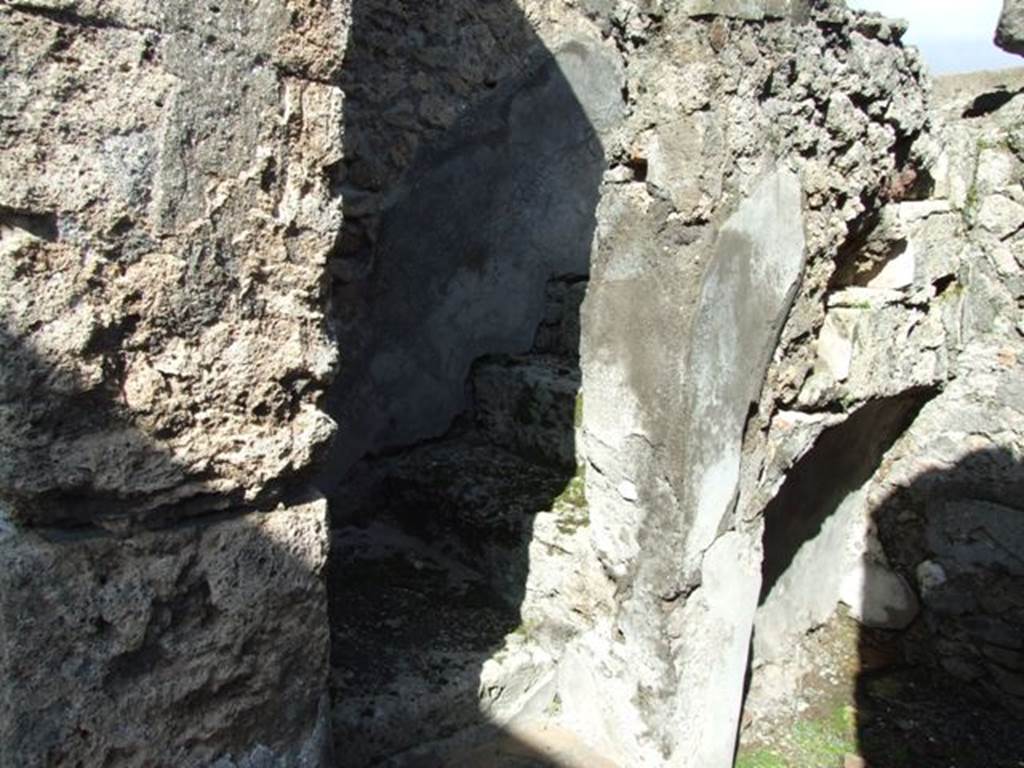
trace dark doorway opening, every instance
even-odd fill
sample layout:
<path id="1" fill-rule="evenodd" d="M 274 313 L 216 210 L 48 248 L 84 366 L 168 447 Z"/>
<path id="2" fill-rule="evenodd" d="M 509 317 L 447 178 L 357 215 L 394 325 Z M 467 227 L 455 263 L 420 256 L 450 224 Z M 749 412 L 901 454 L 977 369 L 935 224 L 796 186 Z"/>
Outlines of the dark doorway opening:
<path id="1" fill-rule="evenodd" d="M 551 51 L 512 0 L 404 2 L 400 0 L 355 0 L 344 69 L 346 159 L 332 171 L 345 208 L 345 227 L 331 262 L 342 368 L 328 405 L 339 424 L 339 438 L 320 482 L 331 502 L 334 529 L 328 587 L 332 630 L 333 729 L 337 765 L 453 765 L 483 743 L 504 745 L 486 764 L 561 765 L 557 755 L 502 736 L 501 724 L 516 716 L 553 714 L 558 708 L 553 659 L 573 630 L 556 588 L 538 583 L 538 572 L 555 573 L 585 534 L 586 510 L 575 440 L 579 395 L 579 310 L 585 295 L 600 184 L 606 164 L 599 126 L 622 110 L 618 56 L 585 34 L 563 35 Z"/>

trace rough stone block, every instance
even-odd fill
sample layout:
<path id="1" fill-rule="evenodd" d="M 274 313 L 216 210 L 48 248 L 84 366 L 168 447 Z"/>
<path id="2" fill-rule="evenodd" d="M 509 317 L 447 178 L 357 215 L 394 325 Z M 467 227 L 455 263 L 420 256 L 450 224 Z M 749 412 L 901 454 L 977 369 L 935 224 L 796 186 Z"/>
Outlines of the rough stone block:
<path id="1" fill-rule="evenodd" d="M 938 312 L 929 313 L 899 304 L 900 291 L 853 287 L 834 293 L 830 299 L 830 311 L 820 335 L 814 375 L 805 381 L 799 400 L 801 406 L 820 408 L 831 399 L 866 400 L 894 395 L 911 385 L 926 388 L 939 385 L 949 374 L 949 356 L 945 346 L 947 333 L 943 315 Z M 892 339 L 898 339 L 903 347 L 916 350 L 914 355 L 892 355 Z"/>
<path id="2" fill-rule="evenodd" d="M 770 18 L 778 18 L 797 17 L 807 12 L 807 0 L 683 0 L 683 11 L 691 16 L 723 16 L 754 21 Z"/>
<path id="3" fill-rule="evenodd" d="M 322 277 L 342 219 L 341 202 L 331 191 L 324 168 L 340 160 L 341 89 L 303 78 L 279 49 L 304 36 L 283 2 L 264 3 L 251 13 L 225 4 L 221 14 L 186 3 L 82 2 L 0 7 L 0 57 L 5 63 L 0 150 L 0 347 L 0 495 L 14 516 L 32 525 L 86 524 L 171 509 L 178 513 L 223 506 L 225 495 L 250 503 L 287 473 L 308 466 L 333 433 L 333 424 L 315 405 L 332 373 L 337 353 L 324 328 Z M 326 63 L 308 71 L 318 77 L 331 69 Z M 343 29 L 321 30 L 337 41 Z M 344 46 L 334 41 L 335 65 Z M 297 74 L 285 77 L 274 61 Z"/>
<path id="4" fill-rule="evenodd" d="M 915 286 L 926 286 L 953 275 L 961 257 L 964 246 L 959 236 L 962 218 L 944 206 L 937 205 L 930 211 L 924 207 L 928 203 L 914 202 L 900 204 L 898 214 L 907 231 L 907 251 L 913 264 Z"/>
<path id="5" fill-rule="evenodd" d="M 493 443 L 527 458 L 561 466 L 573 467 L 575 463 L 574 417 L 580 382 L 579 371 L 561 361 L 533 356 L 528 358 L 501 358 L 478 365 L 474 371 L 473 384 L 478 425 Z"/>
<path id="6" fill-rule="evenodd" d="M 1003 8 L 995 36 L 995 43 L 1006 51 L 1020 55 L 1024 55 L 1024 0 L 1004 0 Z"/>
<path id="7" fill-rule="evenodd" d="M 25 768 L 59 765 L 102 766 L 231 766 L 235 765 L 316 766 L 324 765 L 328 634 L 325 592 L 321 577 L 327 550 L 326 502 L 318 500 L 265 513 L 249 513 L 120 539 L 106 534 L 2 530 L 0 540 L 0 767 Z"/>

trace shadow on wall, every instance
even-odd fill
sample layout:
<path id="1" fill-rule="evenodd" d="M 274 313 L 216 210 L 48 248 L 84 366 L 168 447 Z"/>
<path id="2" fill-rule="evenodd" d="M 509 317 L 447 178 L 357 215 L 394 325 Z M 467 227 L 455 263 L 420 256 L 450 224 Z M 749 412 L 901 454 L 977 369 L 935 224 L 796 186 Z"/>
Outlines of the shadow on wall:
<path id="1" fill-rule="evenodd" d="M 490 725 L 553 699 L 550 659 L 522 647 L 548 648 L 570 629 L 524 613 L 536 514 L 583 498 L 576 466 L 574 430 L 579 386 L 579 305 L 585 292 L 604 155 L 597 127 L 622 109 L 619 65 L 596 40 L 574 31 L 549 51 L 513 0 L 353 0 L 344 72 L 346 160 L 333 170 L 335 187 L 345 202 L 345 228 L 331 262 L 342 370 L 328 400 L 340 434 L 319 482 L 330 498 L 334 529 L 330 578 L 335 749 L 338 765 L 559 765 L 565 759 Z M 438 744 L 457 733 L 468 734 L 460 743 Z"/>
<path id="2" fill-rule="evenodd" d="M 46 488 L 25 477 L 2 476 L 2 502 L 15 520 L 0 515 L 0 733 L 0 768 L 42 768 L 55 765 L 235 765 L 230 761 L 312 759 L 327 749 L 323 676 L 328 648 L 322 571 L 325 557 L 323 505 L 310 498 L 295 498 L 278 510 L 259 510 L 232 505 L 229 511 L 197 515 L 189 502 L 152 507 L 166 490 L 165 477 L 179 477 L 180 461 L 137 425 L 110 376 L 93 388 L 82 388 L 76 375 L 29 346 L 24 337 L 0 325 L 0 394 L 17 409 L 2 412 L 0 453 L 35 456 L 40 478 L 63 477 L 62 487 Z M 153 496 L 142 478 L 131 475 L 132 466 L 153 472 Z"/>
<path id="3" fill-rule="evenodd" d="M 814 650 L 810 655 L 799 646 L 811 631 L 828 623 L 834 615 L 846 573 L 856 570 L 852 549 L 863 536 L 863 489 L 876 471 L 885 454 L 910 425 L 923 405 L 937 393 L 932 389 L 923 389 L 869 402 L 836 425 L 824 429 L 807 452 L 789 469 L 784 482 L 764 510 L 762 581 L 752 640 L 744 707 L 750 707 L 752 717 L 765 722 L 775 717 L 777 709 L 785 713 L 804 682 L 791 677 L 826 666 Z M 819 765 L 822 755 L 805 756 L 805 744 L 771 744 L 771 758 L 801 768 Z M 756 756 L 756 739 L 738 733 L 742 765 L 747 766 Z M 849 727 L 839 737 L 852 737 Z M 754 664 L 765 666 L 755 674 Z M 839 697 L 850 704 L 844 692 Z"/>
<path id="4" fill-rule="evenodd" d="M 804 544 L 818 538 L 828 521 L 848 498 L 865 484 L 875 472 L 886 452 L 911 423 L 923 404 L 935 392 L 927 390 L 873 401 L 862 407 L 841 424 L 824 432 L 812 448 L 793 468 L 779 492 L 767 506 L 764 513 L 765 527 L 763 538 L 764 559 L 762 569 L 763 578 L 759 605 L 764 606 L 776 585 L 790 569 Z M 845 543 L 841 540 L 828 543 L 841 546 Z"/>
<path id="5" fill-rule="evenodd" d="M 869 496 L 870 482 L 890 447 L 903 434 L 935 390 L 921 390 L 870 402 L 839 425 L 826 430 L 794 468 L 765 512 L 763 585 L 754 645 L 757 656 L 772 665 L 795 661 L 793 636 L 822 626 L 820 641 L 808 638 L 797 668 L 809 661 L 816 674 L 785 683 L 802 692 L 810 707 L 795 727 L 796 742 L 770 750 L 793 766 L 817 765 L 827 758 L 842 761 L 843 752 L 856 751 L 868 768 L 912 768 L 923 765 L 954 765 L 960 768 L 1017 767 L 1024 752 L 1024 490 L 1024 464 L 1004 448 L 974 452 L 951 467 L 926 471 L 880 500 Z M 837 595 L 849 605 L 850 618 L 835 615 Z M 867 525 L 866 552 L 859 549 Z"/>
<path id="6" fill-rule="evenodd" d="M 343 428 L 326 480 L 335 479 L 363 455 L 403 446 L 443 433 L 466 404 L 465 382 L 471 364 L 483 355 L 526 352 L 545 311 L 545 281 L 557 275 L 587 275 L 599 184 L 604 166 L 603 151 L 591 119 L 622 103 L 614 67 L 602 49 L 571 40 L 549 53 L 513 0 L 406 2 L 399 0 L 356 0 L 344 67 L 346 160 L 336 170 L 336 187 L 345 200 L 345 228 L 331 263 L 338 305 L 339 339 L 344 365 L 329 405 Z"/>
<path id="7" fill-rule="evenodd" d="M 116 342 L 96 332 L 74 367 L 54 362 L 31 345 L 30 335 L 13 332 L 4 326 L 19 319 L 13 316 L 0 319 L 0 397 L 6 408 L 0 416 L 0 492 L 19 521 L 29 525 L 73 528 L 87 524 L 121 532 L 142 524 L 151 526 L 220 509 L 242 500 L 213 492 L 139 424 L 155 414 L 134 414 L 125 402 L 123 355 Z M 44 258 L 48 242 L 39 239 L 15 252 L 11 260 Z M 7 222 L 0 215 L 0 239 Z M 70 328 L 56 330 L 68 335 Z"/>
<path id="8" fill-rule="evenodd" d="M 1024 755 L 1024 463 L 1006 449 L 990 449 L 972 453 L 952 467 L 925 472 L 884 499 L 874 510 L 873 519 L 889 565 L 915 593 L 921 612 L 903 631 L 860 628 L 860 668 L 857 684 L 857 726 L 860 751 L 870 768 L 909 768 L 922 765 L 954 765 L 958 768 L 1016 768 Z M 894 602 L 891 571 L 867 572 L 863 598 L 868 617 L 883 621 Z"/>

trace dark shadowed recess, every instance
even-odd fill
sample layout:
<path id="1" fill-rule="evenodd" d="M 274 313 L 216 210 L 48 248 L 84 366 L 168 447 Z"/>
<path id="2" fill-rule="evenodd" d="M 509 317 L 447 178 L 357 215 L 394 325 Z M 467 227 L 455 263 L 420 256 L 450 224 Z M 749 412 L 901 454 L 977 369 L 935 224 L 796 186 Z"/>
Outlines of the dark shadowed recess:
<path id="1" fill-rule="evenodd" d="M 916 768 L 920 766 L 1018 768 L 1024 756 L 1024 466 L 1006 450 L 985 450 L 970 455 L 955 466 L 926 472 L 892 493 L 873 512 L 873 523 L 890 566 L 913 588 L 921 607 L 920 615 L 903 631 L 860 626 L 855 699 L 858 752 L 869 768 Z M 923 390 L 868 403 L 843 423 L 826 431 L 793 471 L 765 512 L 762 603 L 803 545 L 814 538 L 845 497 L 871 478 L 884 455 L 935 391 Z M 869 582 L 864 587 L 864 615 L 879 615 L 869 604 L 886 590 Z"/>
<path id="2" fill-rule="evenodd" d="M 345 205 L 345 228 L 331 262 L 342 370 L 328 401 L 340 433 L 320 483 L 331 498 L 333 529 L 329 592 L 332 632 L 333 729 L 337 766 L 455 765 L 482 740 L 495 746 L 489 765 L 555 765 L 550 759 L 490 726 L 480 710 L 480 669 L 520 627 L 532 526 L 535 513 L 549 508 L 575 475 L 574 414 L 579 381 L 579 305 L 585 291 L 599 185 L 605 164 L 602 146 L 564 71 L 595 69 L 586 45 L 571 43 L 549 52 L 511 0 L 354 0 L 344 70 L 346 159 L 332 173 Z M 457 734 L 470 734 L 457 746 L 439 744 Z"/>
<path id="3" fill-rule="evenodd" d="M 1003 87 L 981 94 L 975 98 L 967 108 L 960 114 L 964 118 L 976 118 L 991 114 L 999 110 L 1014 98 L 1024 94 L 1024 89 L 1013 91 Z"/>
<path id="4" fill-rule="evenodd" d="M 790 470 L 783 485 L 764 510 L 762 582 L 758 606 L 763 606 L 779 580 L 784 576 L 803 546 L 817 537 L 830 517 L 836 513 L 844 499 L 865 484 L 876 471 L 884 455 L 911 423 L 924 404 L 938 393 L 933 389 L 922 389 L 867 402 L 841 423 L 824 431 L 811 448 Z M 752 680 L 753 643 L 752 638 L 745 684 L 745 698 Z"/>
<path id="5" fill-rule="evenodd" d="M 912 626 L 900 632 L 860 628 L 860 671 L 857 683 L 857 721 L 860 752 L 871 768 L 913 768 L 917 766 L 956 766 L 960 768 L 1017 768 L 1024 760 L 1024 465 L 1004 448 L 973 452 L 952 467 L 926 472 L 892 493 L 874 511 L 874 521 L 889 563 L 916 591 L 922 610 Z M 865 594 L 872 594 L 871 584 L 865 584 Z"/>
<path id="6" fill-rule="evenodd" d="M 800 547 L 819 533 L 824 522 L 833 514 L 848 495 L 862 486 L 873 475 L 885 453 L 910 424 L 917 413 L 935 391 L 925 390 L 869 402 L 854 413 L 843 423 L 826 431 L 802 460 L 793 468 L 779 492 L 765 509 L 763 577 L 760 601 L 762 605 L 778 580 L 786 571 Z"/>

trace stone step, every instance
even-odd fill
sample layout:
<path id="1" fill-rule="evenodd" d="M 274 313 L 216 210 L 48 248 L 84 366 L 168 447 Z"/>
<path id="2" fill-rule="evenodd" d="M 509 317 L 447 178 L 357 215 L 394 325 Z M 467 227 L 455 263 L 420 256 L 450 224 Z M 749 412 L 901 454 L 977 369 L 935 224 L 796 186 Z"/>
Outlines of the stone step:
<path id="1" fill-rule="evenodd" d="M 337 765 L 346 768 L 374 765 L 393 755 L 514 714 L 527 702 L 551 688 L 555 664 L 548 654 L 523 642 L 518 611 L 492 589 L 486 577 L 435 547 L 386 524 L 374 523 L 364 528 L 350 526 L 335 532 L 329 574 L 331 588 L 333 733 Z"/>
<path id="2" fill-rule="evenodd" d="M 478 433 L 422 444 L 395 456 L 367 462 L 361 492 L 363 508 L 357 512 L 356 519 L 393 519 L 412 534 L 428 541 L 436 541 L 453 535 L 479 541 L 516 543 L 526 533 L 533 515 L 550 508 L 552 502 L 565 488 L 574 473 L 561 467 L 539 464 L 485 440 Z"/>
<path id="3" fill-rule="evenodd" d="M 512 605 L 521 604 L 528 568 L 528 549 L 536 515 L 551 509 L 573 479 L 571 470 L 536 464 L 473 435 L 421 445 L 402 454 L 370 463 L 360 484 L 358 508 L 351 518 L 358 520 L 390 520 L 407 533 L 429 543 L 456 560 L 469 564 L 491 582 L 493 589 Z"/>
<path id="4" fill-rule="evenodd" d="M 524 356 L 499 356 L 484 358 L 475 365 L 471 376 L 476 426 L 488 440 L 535 463 L 571 469 L 576 466 L 576 436 L 577 406 L 581 380 L 578 364 L 566 358 L 548 355 L 528 355 Z"/>

